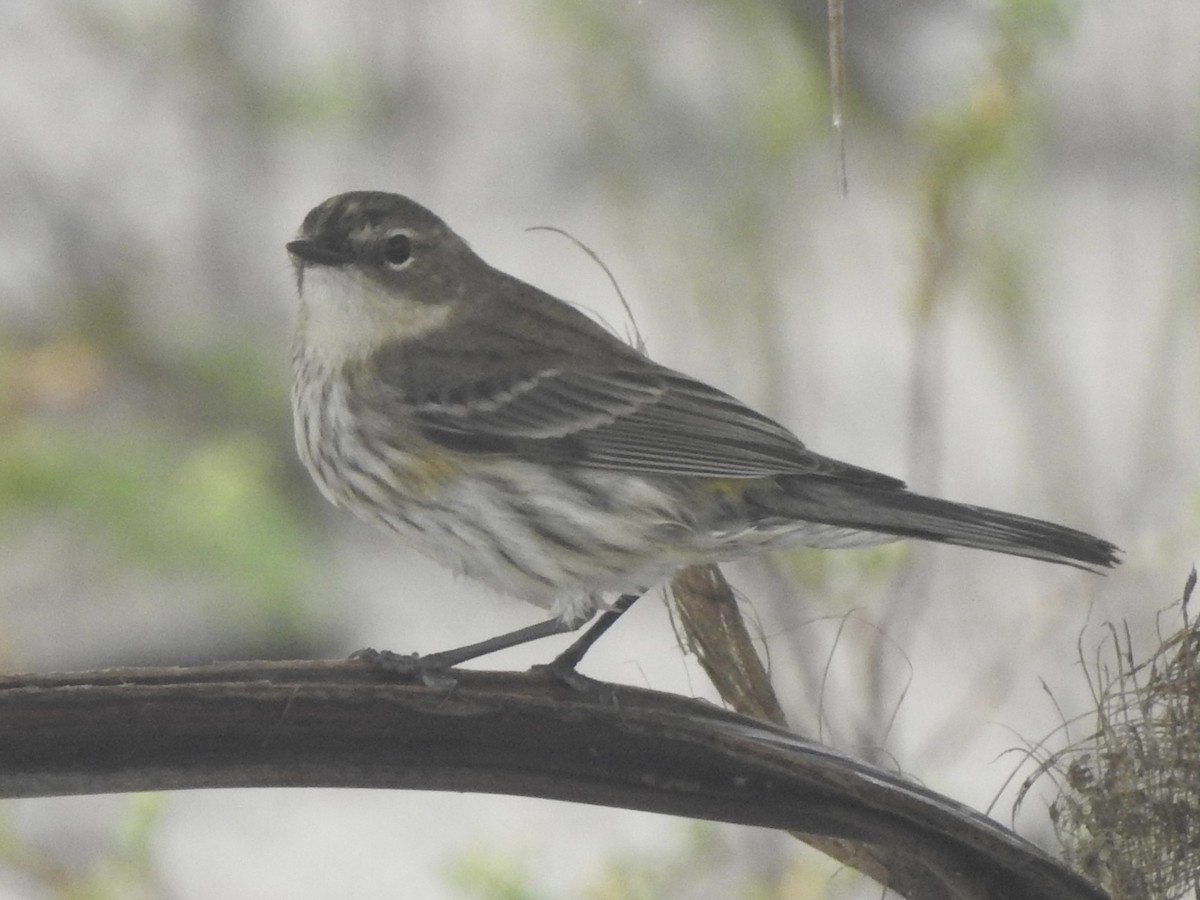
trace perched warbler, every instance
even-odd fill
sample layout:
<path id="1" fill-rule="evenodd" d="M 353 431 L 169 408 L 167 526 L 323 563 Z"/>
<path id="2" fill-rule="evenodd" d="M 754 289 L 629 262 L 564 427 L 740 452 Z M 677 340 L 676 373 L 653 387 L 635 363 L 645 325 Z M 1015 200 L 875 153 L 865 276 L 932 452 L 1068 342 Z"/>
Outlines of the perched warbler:
<path id="1" fill-rule="evenodd" d="M 1115 545 L 1077 530 L 1022 516 L 918 495 L 897 479 L 814 453 L 787 429 L 721 391 L 653 361 L 568 304 L 487 264 L 437 216 L 405 196 L 358 190 L 332 197 L 312 210 L 287 248 L 294 262 L 299 293 L 292 399 L 298 454 L 325 496 L 457 571 L 552 612 L 549 621 L 442 655 L 448 663 L 584 624 L 611 594 L 632 598 L 690 564 L 723 561 L 786 546 L 845 547 L 907 537 L 972 547 L 1087 568 L 1111 567 L 1118 561 Z"/>

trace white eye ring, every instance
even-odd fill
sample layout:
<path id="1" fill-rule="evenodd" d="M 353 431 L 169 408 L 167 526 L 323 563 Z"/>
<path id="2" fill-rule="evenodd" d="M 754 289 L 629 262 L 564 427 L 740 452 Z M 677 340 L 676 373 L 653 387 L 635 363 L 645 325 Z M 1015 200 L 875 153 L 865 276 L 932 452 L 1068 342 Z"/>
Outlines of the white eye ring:
<path id="1" fill-rule="evenodd" d="M 412 259 L 412 242 L 410 233 L 399 230 L 391 233 L 383 240 L 381 255 L 384 263 L 394 270 L 400 270 L 408 266 Z"/>

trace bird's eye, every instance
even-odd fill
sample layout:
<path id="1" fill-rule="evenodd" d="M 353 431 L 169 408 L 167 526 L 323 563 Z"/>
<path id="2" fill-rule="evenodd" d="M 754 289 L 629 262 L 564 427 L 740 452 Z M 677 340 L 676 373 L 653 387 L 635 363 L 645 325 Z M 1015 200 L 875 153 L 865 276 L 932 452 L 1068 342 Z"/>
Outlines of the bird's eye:
<path id="1" fill-rule="evenodd" d="M 382 258 L 390 267 L 397 269 L 404 267 L 410 261 L 412 254 L 412 247 L 410 238 L 406 233 L 398 232 L 387 237 L 383 243 Z"/>

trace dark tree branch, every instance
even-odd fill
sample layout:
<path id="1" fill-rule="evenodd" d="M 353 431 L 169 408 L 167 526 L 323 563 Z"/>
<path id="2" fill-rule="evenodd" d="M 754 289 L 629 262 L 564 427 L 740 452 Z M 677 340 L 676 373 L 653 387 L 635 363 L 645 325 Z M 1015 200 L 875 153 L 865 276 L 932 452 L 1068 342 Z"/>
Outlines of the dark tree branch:
<path id="1" fill-rule="evenodd" d="M 393 682 L 358 660 L 291 663 L 235 663 L 189 668 L 112 670 L 71 675 L 15 676 L 0 679 L 0 795 L 12 797 L 193 788 L 293 786 L 404 788 L 519 794 L 793 830 L 886 847 L 930 873 L 931 896 L 987 898 L 991 900 L 1099 900 L 1105 895 L 1025 841 L 980 814 L 910 782 L 769 725 L 687 698 L 598 683 L 594 692 L 571 690 L 540 674 L 457 671 L 453 688 Z"/>

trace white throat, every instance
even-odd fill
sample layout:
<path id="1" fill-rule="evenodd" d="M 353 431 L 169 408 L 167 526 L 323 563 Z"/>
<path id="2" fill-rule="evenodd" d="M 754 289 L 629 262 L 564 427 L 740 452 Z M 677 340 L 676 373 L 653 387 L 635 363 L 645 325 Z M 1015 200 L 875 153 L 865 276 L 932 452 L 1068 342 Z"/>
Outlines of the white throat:
<path id="1" fill-rule="evenodd" d="M 304 270 L 301 285 L 296 339 L 310 357 L 317 357 L 335 367 L 350 359 L 363 358 L 385 343 L 411 340 L 435 330 L 444 324 L 452 312 L 450 304 L 431 304 L 414 301 L 406 293 L 389 291 L 373 279 L 364 276 L 352 267 L 336 268 L 310 265 Z"/>

